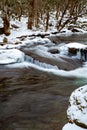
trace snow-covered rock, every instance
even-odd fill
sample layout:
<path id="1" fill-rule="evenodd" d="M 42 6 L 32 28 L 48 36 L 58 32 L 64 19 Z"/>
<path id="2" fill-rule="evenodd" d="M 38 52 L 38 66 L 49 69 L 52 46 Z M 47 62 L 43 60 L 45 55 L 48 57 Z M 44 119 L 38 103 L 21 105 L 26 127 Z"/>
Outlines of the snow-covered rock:
<path id="1" fill-rule="evenodd" d="M 61 130 L 87 130 L 87 129 L 82 128 L 74 124 L 68 123 L 63 127 L 63 129 Z"/>
<path id="2" fill-rule="evenodd" d="M 83 86 L 77 89 L 71 94 L 69 102 L 70 104 L 67 111 L 67 116 L 70 121 L 73 122 L 78 125 L 84 127 L 82 128 L 87 128 L 87 85 L 86 85 L 84 86 Z"/>
<path id="3" fill-rule="evenodd" d="M 71 43 L 66 44 L 60 47 L 61 54 L 62 53 L 67 53 L 68 52 L 68 48 L 83 49 L 85 49 L 87 46 L 83 44 L 75 42 L 71 42 Z"/>
<path id="4" fill-rule="evenodd" d="M 87 61 L 87 45 L 81 44 L 82 43 L 73 42 L 71 43 L 65 44 L 65 45 L 60 47 L 60 54 L 67 55 L 71 57 L 72 56 L 74 58 L 81 59 L 83 61 Z"/>
<path id="5" fill-rule="evenodd" d="M 7 64 L 16 63 L 25 61 L 24 60 L 24 53 L 19 50 L 15 49 L 9 49 L 5 50 L 0 50 L 0 64 L 5 64 L 3 65 Z"/>
<path id="6" fill-rule="evenodd" d="M 62 130 L 87 130 L 87 85 L 83 86 L 77 89 L 73 92 L 72 93 L 69 100 L 69 106 L 67 112 L 67 117 L 69 121 L 69 123 L 68 123 L 64 126 Z"/>
<path id="7" fill-rule="evenodd" d="M 66 47 L 73 48 L 81 49 L 82 48 L 86 48 L 87 46 L 83 44 L 75 42 L 73 42 L 66 44 Z"/>

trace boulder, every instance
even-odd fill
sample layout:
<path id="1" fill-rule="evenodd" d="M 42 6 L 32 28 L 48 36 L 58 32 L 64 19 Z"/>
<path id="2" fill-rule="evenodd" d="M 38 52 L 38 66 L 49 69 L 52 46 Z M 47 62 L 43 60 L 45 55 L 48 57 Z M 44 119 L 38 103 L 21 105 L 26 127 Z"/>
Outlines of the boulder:
<path id="1" fill-rule="evenodd" d="M 4 65 L 11 64 L 24 62 L 25 55 L 24 54 L 24 53 L 17 49 L 5 49 L 7 50 L 3 49 L 5 50 L 0 50 L 0 65 Z"/>
<path id="2" fill-rule="evenodd" d="M 81 128 L 86 128 L 87 130 L 87 85 L 86 85 L 84 86 L 83 86 L 75 90 L 71 95 L 69 101 L 69 106 L 67 112 L 67 116 L 70 123 L 73 123 L 77 125 L 78 126 L 83 127 Z"/>
<path id="3" fill-rule="evenodd" d="M 67 123 L 63 128 L 62 130 L 87 130 L 87 129 L 85 129 L 76 125 L 76 124 Z"/>

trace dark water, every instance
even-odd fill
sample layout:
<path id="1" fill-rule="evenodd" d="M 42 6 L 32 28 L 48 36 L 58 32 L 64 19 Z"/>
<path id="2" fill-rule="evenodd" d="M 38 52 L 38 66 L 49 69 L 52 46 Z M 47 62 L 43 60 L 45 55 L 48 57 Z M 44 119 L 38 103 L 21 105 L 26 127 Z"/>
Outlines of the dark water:
<path id="1" fill-rule="evenodd" d="M 61 130 L 63 125 L 67 122 L 66 115 L 66 111 L 68 104 L 68 99 L 69 97 L 71 92 L 76 88 L 86 83 L 86 80 L 84 79 L 68 78 L 60 77 L 39 71 L 38 71 L 34 69 L 28 69 L 24 68 L 26 69 L 4 69 L 0 70 L 0 130 Z"/>
<path id="2" fill-rule="evenodd" d="M 53 75 L 49 73 L 44 72 L 30 68 L 15 69 L 9 68 L 11 69 L 6 68 L 2 68 L 1 70 L 0 68 L 0 130 L 61 130 L 63 126 L 67 121 L 66 115 L 66 111 L 68 104 L 68 100 L 71 93 L 74 89 L 78 87 L 87 83 L 86 79 L 82 79 L 70 78 L 62 77 Z"/>
<path id="3" fill-rule="evenodd" d="M 50 37 L 49 39 L 51 39 L 54 43 L 58 44 L 56 43 L 64 43 L 77 42 L 82 43 L 87 45 L 87 34 L 83 34 L 85 33 L 81 34 L 73 34 L 69 36 L 65 35 L 55 37 L 55 36 Z"/>

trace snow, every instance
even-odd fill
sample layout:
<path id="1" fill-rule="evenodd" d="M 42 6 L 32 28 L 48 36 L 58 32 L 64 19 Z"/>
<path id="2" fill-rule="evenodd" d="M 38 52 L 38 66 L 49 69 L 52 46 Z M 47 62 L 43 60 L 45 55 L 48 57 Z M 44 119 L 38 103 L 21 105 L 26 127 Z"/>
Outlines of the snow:
<path id="1" fill-rule="evenodd" d="M 0 64 L 4 64 L 2 65 L 6 64 L 17 63 L 25 61 L 24 60 L 24 53 L 16 49 L 8 49 L 6 50 L 0 50 Z"/>
<path id="2" fill-rule="evenodd" d="M 68 52 L 68 48 L 72 48 L 81 49 L 85 49 L 87 46 L 87 45 L 85 45 L 80 43 L 74 42 L 70 42 L 72 43 L 65 44 L 59 47 L 59 48 L 61 52 L 61 54 L 67 54 Z"/>
<path id="3" fill-rule="evenodd" d="M 87 85 L 86 85 L 84 86 L 83 86 L 75 90 L 71 95 L 69 100 L 70 104 L 70 105 L 67 111 L 67 115 L 70 120 L 74 121 L 75 120 L 80 123 L 82 123 L 82 124 L 87 126 Z"/>
<path id="4" fill-rule="evenodd" d="M 68 123 L 63 127 L 63 129 L 61 130 L 87 130 L 87 129 L 82 128 L 74 124 Z"/>
<path id="5" fill-rule="evenodd" d="M 80 87 L 73 91 L 70 97 L 69 102 L 69 106 L 67 110 L 67 115 L 68 119 L 73 123 L 71 124 L 72 123 L 67 123 L 63 128 L 62 130 L 70 130 L 68 129 L 75 130 L 87 130 L 87 85 L 83 85 L 85 86 Z M 82 127 L 80 127 L 75 124 L 77 121 L 78 125 L 79 123 L 82 124 Z"/>
<path id="6" fill-rule="evenodd" d="M 42 34 L 47 34 L 51 36 L 51 35 L 55 35 L 51 33 L 57 32 L 56 26 L 57 20 L 55 17 L 55 13 L 57 12 L 51 12 L 50 15 L 49 23 L 53 24 L 52 25 L 51 27 L 50 25 L 47 32 L 43 31 L 45 30 L 44 27 L 43 21 L 39 20 L 41 21 L 40 27 L 38 29 L 34 27 L 33 28 L 32 30 L 28 30 L 27 28 L 27 24 L 28 18 L 23 16 L 21 19 L 21 21 L 19 21 L 15 19 L 16 20 L 12 19 L 11 20 L 11 25 L 17 25 L 19 28 L 13 28 L 12 26 L 10 27 L 11 29 L 11 35 L 9 36 L 1 35 L 0 38 L 0 42 L 2 42 L 4 37 L 6 37 L 8 40 L 8 42 L 13 43 L 17 42 L 19 41 L 18 37 L 24 36 L 28 36 Z M 67 29 L 67 27 L 64 28 L 64 30 L 63 28 L 61 32 L 63 33 L 54 34 L 57 35 L 70 35 L 74 33 L 72 31 Z M 84 18 L 80 18 L 79 17 L 78 22 L 80 21 L 82 22 L 87 21 L 87 17 L 82 17 Z M 81 32 L 78 33 L 87 33 L 87 31 L 84 31 L 83 29 L 75 28 Z M 0 24 L 1 28 L 3 26 L 1 17 L 0 19 Z M 22 42 L 23 44 L 23 41 Z"/>
<path id="7" fill-rule="evenodd" d="M 75 48 L 79 49 L 83 48 L 83 49 L 87 47 L 86 45 L 80 43 L 74 42 L 72 43 L 70 43 L 65 46 L 71 48 Z"/>
<path id="8" fill-rule="evenodd" d="M 82 77 L 86 77 L 87 79 L 87 63 L 84 64 L 84 66 L 75 70 L 70 71 L 60 70 L 56 67 L 50 66 L 52 65 L 47 65 L 44 63 L 42 63 L 46 65 L 42 65 L 42 64 L 39 60 L 39 64 L 30 63 L 29 61 L 25 61 L 24 59 L 25 55 L 20 51 L 17 50 L 22 46 L 28 46 L 28 49 L 32 51 L 35 51 L 35 53 L 43 57 L 58 60 L 64 63 L 64 62 L 65 61 L 58 56 L 62 56 L 61 55 L 66 57 L 68 54 L 68 47 L 73 48 L 73 47 L 81 49 L 86 47 L 86 45 L 83 45 L 79 43 L 70 43 L 68 44 L 62 43 L 56 47 L 47 37 L 43 38 L 35 36 L 39 34 L 43 35 L 47 35 L 46 34 L 50 36 L 53 35 L 52 32 L 56 32 L 57 31 L 55 27 L 56 23 L 56 19 L 54 19 L 54 17 L 55 11 L 54 14 L 51 15 L 50 20 L 49 22 L 52 23 L 53 26 L 51 28 L 51 25 L 46 33 L 44 30 L 44 26 L 43 28 L 42 22 L 39 29 L 37 29 L 33 27 L 33 30 L 27 30 L 27 17 L 22 17 L 21 21 L 15 20 L 11 20 L 11 25 L 14 24 L 18 26 L 20 28 L 12 28 L 11 26 L 11 35 L 7 36 L 3 35 L 0 35 L 0 43 L 4 42 L 3 41 L 4 36 L 5 37 L 9 40 L 8 41 L 5 45 L 1 46 L 0 44 L 0 53 L 1 51 L 0 58 L 1 56 L 0 64 L 5 64 L 14 63 L 16 62 L 16 64 L 9 65 L 7 66 L 13 67 L 11 66 L 17 67 L 33 67 L 39 69 L 43 71 L 49 72 L 57 75 L 66 76 Z M 51 46 L 53 47 L 51 48 L 58 48 L 58 49 L 60 52 L 60 54 L 51 54 L 49 51 L 48 53 L 48 46 Z M 71 35 L 72 33 L 71 31 L 67 29 L 67 27 L 62 30 L 62 33 L 55 34 L 55 36 L 64 35 Z M 23 36 L 25 36 L 24 40 L 20 40 L 22 39 L 18 38 Z M 0 21 L 0 26 L 2 26 L 2 21 L 1 23 Z M 85 33 L 84 30 L 80 32 L 83 33 Z M 21 44 L 14 44 L 18 42 Z M 87 18 L 82 18 L 86 20 Z M 17 63 L 18 62 L 23 62 L 21 63 Z M 31 45 L 35 45 L 35 49 L 34 46 Z M 44 45 L 49 45 L 47 46 Z M 3 52 L 4 50 L 4 54 Z M 18 53 L 19 51 L 19 55 Z M 1 18 L 0 20 L 1 21 Z M 21 60 L 18 60 L 19 59 Z M 23 66 L 22 65 L 23 63 Z M 47 67 L 44 67 L 45 66 Z"/>
<path id="9" fill-rule="evenodd" d="M 18 65 L 18 63 L 14 65 L 12 64 L 13 65 L 8 65 L 8 67 L 32 67 L 38 69 L 42 71 L 49 72 L 53 74 L 67 77 L 83 77 L 87 78 L 87 63 L 85 62 L 83 67 L 70 71 L 61 70 L 59 69 L 55 66 L 50 65 L 43 63 L 42 63 L 39 61 L 37 61 L 38 64 L 34 64 L 36 63 L 36 60 L 34 63 L 30 61 L 25 61 L 24 58 L 24 54 L 21 52 L 15 49 L 12 49 L 12 47 L 13 46 L 13 48 L 17 46 L 16 45 L 6 45 L 4 46 L 0 46 L 3 48 L 0 48 L 0 51 L 3 52 L 3 51 L 6 53 L 1 53 L 0 55 L 1 55 L 0 58 L 1 56 L 0 60 L 3 56 L 3 58 L 0 62 L 2 64 L 6 64 L 15 62 L 19 61 L 18 60 L 19 57 L 22 62 L 24 59 L 24 62 L 23 62 Z M 60 54 L 52 54 L 48 52 L 48 47 L 46 46 L 41 45 L 35 46 L 35 48 L 30 47 L 29 49 L 32 51 L 33 51 L 39 55 L 42 55 L 40 56 L 45 57 L 53 59 L 58 60 L 64 63 L 64 61 L 58 57 L 60 56 L 58 55 L 62 55 L 63 52 L 65 55 L 68 47 L 66 46 L 73 47 L 75 44 L 75 47 L 79 47 L 78 46 L 81 48 L 81 47 L 85 47 L 85 46 L 79 43 L 70 43 L 66 45 L 63 44 L 62 46 L 59 46 L 61 47 L 57 46 L 56 45 L 56 49 L 58 47 L 59 50 L 60 47 Z M 11 49 L 6 49 L 5 48 L 6 46 L 8 46 L 6 47 Z M 20 52 L 19 54 L 15 54 L 19 52 Z M 53 47 L 55 48 L 55 46 Z M 33 44 L 33 41 L 32 42 Z M 30 45 L 30 42 L 29 43 Z"/>
<path id="10" fill-rule="evenodd" d="M 2 46 L 0 44 L 0 65 L 4 65 L 7 67 L 13 67 L 13 68 L 17 67 L 21 68 L 24 67 L 29 68 L 27 67 L 35 68 L 39 70 L 51 73 L 59 76 L 72 77 L 80 77 L 87 78 L 87 62 L 85 62 L 83 67 L 76 69 L 71 71 L 59 70 L 57 66 L 55 66 L 41 62 L 36 60 L 33 63 L 33 60 L 30 56 L 30 60 L 25 60 L 25 54 L 19 50 L 17 49 L 24 45 L 30 47 L 29 49 L 36 52 L 39 55 L 43 57 L 45 57 L 57 60 L 64 61 L 58 57 L 62 55 L 65 56 L 69 55 L 68 54 L 68 48 L 84 49 L 87 48 L 87 46 L 80 43 L 75 42 L 67 44 L 63 43 L 57 46 L 58 45 L 51 47 L 54 48 L 58 48 L 60 52 L 60 54 L 58 54 L 52 55 L 52 54 L 48 52 L 48 47 L 44 44 L 54 45 L 47 37 L 43 38 L 42 38 L 38 36 L 37 38 L 37 35 L 47 35 L 52 36 L 54 35 L 53 33 L 57 31 L 56 26 L 56 19 L 54 19 L 55 11 L 50 18 L 49 24 L 50 23 L 52 23 L 52 27 L 51 25 L 46 33 L 44 30 L 44 25 L 42 25 L 42 20 L 39 29 L 36 29 L 34 26 L 32 30 L 28 30 L 27 27 L 27 21 L 28 21 L 27 17 L 22 17 L 21 21 L 15 20 L 11 20 L 11 25 L 14 24 L 18 26 L 20 28 L 12 28 L 12 25 L 11 28 L 11 35 L 7 36 L 3 35 L 0 35 L 0 43 L 2 43 L 5 36 L 7 38 L 8 42 Z M 70 105 L 67 111 L 68 119 L 69 117 L 72 121 L 77 120 L 77 121 L 82 123 L 85 125 L 87 125 L 87 85 L 77 89 L 71 94 L 70 99 Z M 67 123 L 63 128 L 62 130 L 85 130 L 85 129 L 78 126 L 74 123 L 73 124 Z M 72 35 L 73 33 L 72 31 L 67 29 L 67 27 L 63 28 L 65 29 L 62 29 L 61 33 L 55 34 L 56 35 L 54 36 L 67 35 Z M 87 22 L 87 17 L 83 17 L 78 19 L 78 23 L 83 26 L 83 22 Z M 79 31 L 78 34 L 81 33 L 87 33 L 87 27 L 85 27 L 85 30 L 79 28 L 75 28 Z M 0 18 L 0 27 L 2 27 L 3 26 L 2 21 Z M 24 40 L 20 40 L 20 38 L 18 38 L 23 36 L 25 36 Z M 34 46 L 32 50 L 31 44 L 32 45 L 39 45 L 34 48 Z M 22 43 L 17 45 L 16 44 L 17 42 Z M 79 104 L 76 103 L 76 100 L 78 100 Z"/>

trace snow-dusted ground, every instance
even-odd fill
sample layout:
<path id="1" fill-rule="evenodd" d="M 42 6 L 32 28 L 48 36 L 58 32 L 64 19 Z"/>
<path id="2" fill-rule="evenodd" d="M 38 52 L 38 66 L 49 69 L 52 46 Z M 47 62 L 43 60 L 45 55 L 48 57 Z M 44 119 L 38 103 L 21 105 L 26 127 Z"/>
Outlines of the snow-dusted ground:
<path id="1" fill-rule="evenodd" d="M 15 19 L 14 21 L 12 18 L 10 23 L 12 25 L 10 26 L 11 30 L 11 35 L 9 36 L 1 35 L 0 38 L 0 42 L 2 42 L 4 37 L 6 37 L 8 39 L 8 43 L 13 43 L 20 42 L 20 39 L 17 37 L 26 36 L 36 35 L 40 34 L 44 35 L 47 34 L 51 36 L 52 36 L 54 32 L 58 32 L 57 31 L 56 27 L 57 19 L 55 19 L 55 13 L 57 12 L 53 12 L 50 17 L 49 24 L 51 23 L 53 25 L 49 27 L 47 32 L 45 32 L 44 25 L 43 21 L 41 21 L 41 24 L 40 24 L 38 29 L 34 27 L 33 28 L 32 30 L 28 30 L 27 28 L 27 24 L 28 18 L 24 16 L 24 17 L 21 18 L 21 21 L 19 21 Z M 66 35 L 70 35 L 74 33 L 72 31 L 67 29 L 67 27 L 63 28 L 65 29 L 62 29 L 62 33 L 58 33 L 54 35 L 63 35 L 61 34 Z M 78 21 L 77 22 L 80 26 L 84 24 L 84 22 L 85 22 L 87 21 L 87 17 L 82 17 L 84 18 L 78 18 Z M 79 28 L 75 28 L 79 31 L 78 34 L 81 33 L 87 33 L 87 27 L 86 25 L 84 29 L 84 26 L 83 29 Z M 3 25 L 2 19 L 0 17 L 0 27 L 4 26 Z M 27 37 L 25 39 L 25 40 L 29 40 L 31 38 Z M 17 27 L 19 28 L 14 28 L 13 25 L 19 26 Z M 24 41 L 21 41 L 21 43 L 24 43 Z M 73 26 L 72 24 L 71 26 Z"/>

